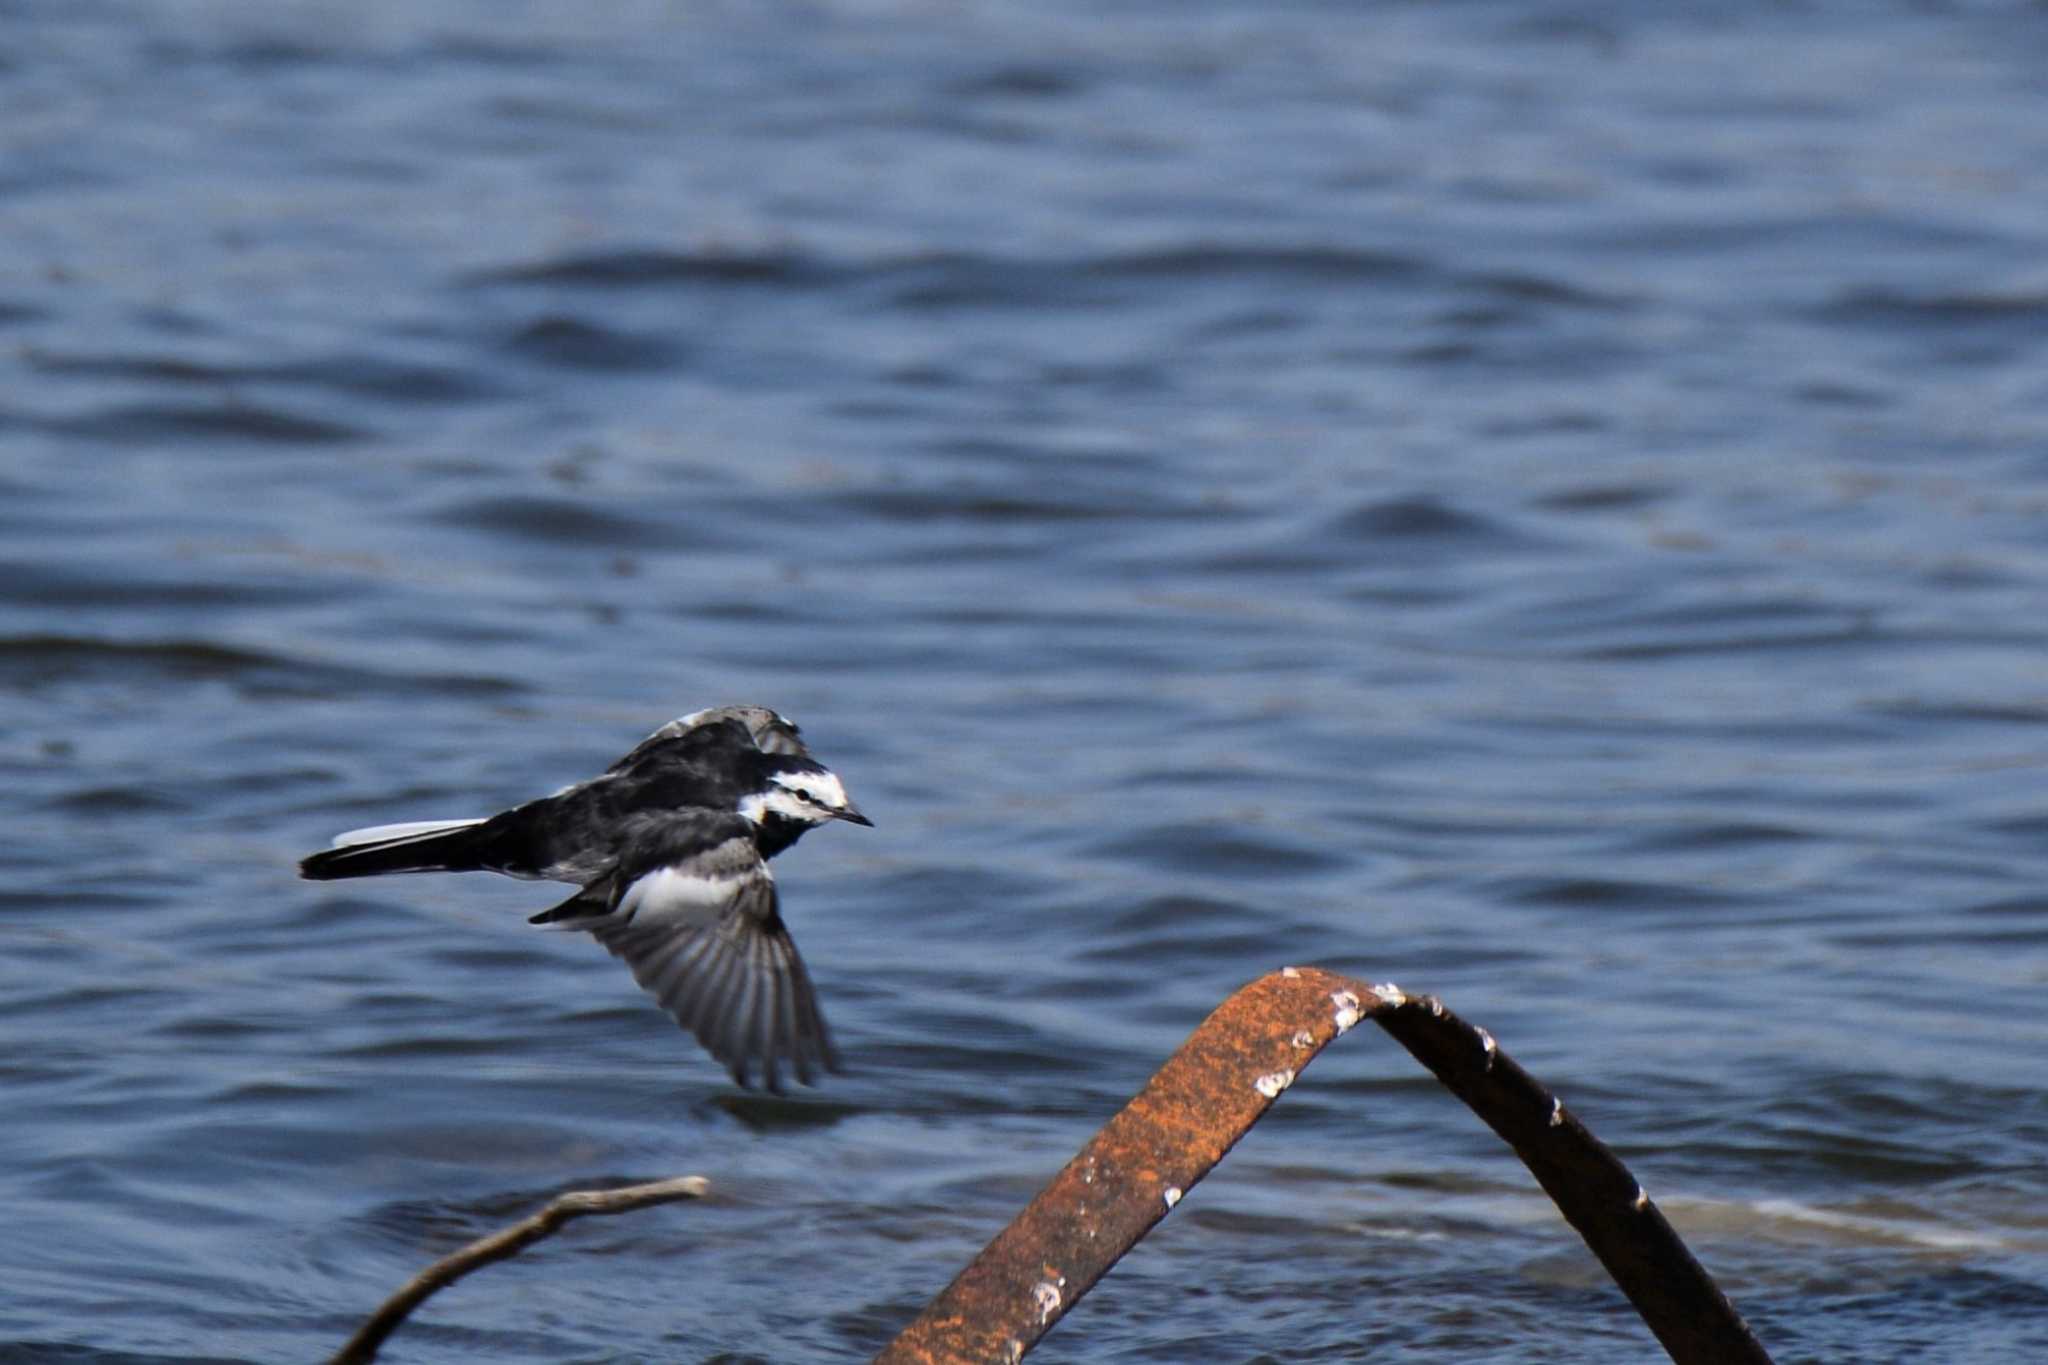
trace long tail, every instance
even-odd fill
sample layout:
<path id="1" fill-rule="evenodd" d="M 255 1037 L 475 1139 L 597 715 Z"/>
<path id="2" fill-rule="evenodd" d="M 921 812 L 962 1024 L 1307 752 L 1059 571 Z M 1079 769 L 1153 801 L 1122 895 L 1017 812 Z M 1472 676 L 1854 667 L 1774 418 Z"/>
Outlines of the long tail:
<path id="1" fill-rule="evenodd" d="M 495 844 L 482 819 L 418 822 L 373 827 L 348 832 L 334 838 L 335 847 L 308 856 L 300 862 L 300 875 L 306 879 L 329 880 L 399 873 L 478 870 L 484 868 Z"/>

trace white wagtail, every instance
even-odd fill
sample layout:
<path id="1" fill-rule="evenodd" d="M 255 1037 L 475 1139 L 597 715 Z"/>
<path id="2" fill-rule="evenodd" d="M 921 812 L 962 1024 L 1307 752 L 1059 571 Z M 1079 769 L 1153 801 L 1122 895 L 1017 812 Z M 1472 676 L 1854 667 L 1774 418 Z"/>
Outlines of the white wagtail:
<path id="1" fill-rule="evenodd" d="M 521 878 L 566 881 L 582 888 L 568 900 L 531 918 L 532 923 L 589 932 L 629 966 L 636 980 L 745 1087 L 756 1073 L 770 1090 L 780 1090 L 780 1065 L 786 1060 L 805 1084 L 812 1084 L 816 1066 L 839 1067 L 811 982 L 781 916 L 769 860 L 814 826 L 833 820 L 872 824 L 848 799 L 840 779 L 810 756 L 794 725 L 765 707 L 731 706 L 697 712 L 662 726 L 599 776 L 485 819 L 412 822 L 349 831 L 300 863 L 301 876 L 321 880 L 417 872 L 487 870 Z"/>

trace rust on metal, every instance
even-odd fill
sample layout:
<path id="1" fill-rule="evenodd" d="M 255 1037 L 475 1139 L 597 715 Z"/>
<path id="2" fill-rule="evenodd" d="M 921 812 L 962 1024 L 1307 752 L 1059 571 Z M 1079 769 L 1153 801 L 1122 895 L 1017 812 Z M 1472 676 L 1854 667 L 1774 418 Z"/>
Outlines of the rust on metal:
<path id="1" fill-rule="evenodd" d="M 1678 1365 L 1769 1365 L 1769 1355 L 1620 1161 L 1496 1045 L 1493 1037 L 1450 1014 L 1439 1002 L 1312 968 L 1287 968 L 1250 983 L 1213 1012 L 1145 1086 L 877 1359 L 879 1365 L 961 1365 L 1019 1361 L 1103 1274 L 1158 1223 L 1264 1113 L 1329 1042 L 1366 1017 L 1379 1023 L 1511 1145 L 1606 1267 Z"/>
<path id="2" fill-rule="evenodd" d="M 1237 992 L 1211 1014 L 1130 1103 L 1105 1126 L 1032 1202 L 878 1358 L 883 1365 L 1016 1361 L 1202 1178 L 1338 1033 L 1383 1004 L 1355 982 L 1316 968 L 1289 969 L 1265 976 Z"/>

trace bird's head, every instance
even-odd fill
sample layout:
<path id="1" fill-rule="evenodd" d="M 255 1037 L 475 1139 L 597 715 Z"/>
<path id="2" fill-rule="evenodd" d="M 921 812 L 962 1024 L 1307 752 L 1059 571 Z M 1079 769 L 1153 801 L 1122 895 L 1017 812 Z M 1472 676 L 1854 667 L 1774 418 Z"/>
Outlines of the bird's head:
<path id="1" fill-rule="evenodd" d="M 768 770 L 765 787 L 741 799 L 739 813 L 757 826 L 773 819 L 788 823 L 799 831 L 837 819 L 869 827 L 873 823 L 851 802 L 838 775 L 810 760 L 787 758 Z"/>

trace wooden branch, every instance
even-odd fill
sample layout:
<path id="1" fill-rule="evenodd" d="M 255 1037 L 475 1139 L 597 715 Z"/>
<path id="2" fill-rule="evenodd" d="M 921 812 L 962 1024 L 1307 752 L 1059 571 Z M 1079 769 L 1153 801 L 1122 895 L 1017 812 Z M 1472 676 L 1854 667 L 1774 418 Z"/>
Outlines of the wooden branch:
<path id="1" fill-rule="evenodd" d="M 1619 1160 L 1497 1047 L 1490 1036 L 1456 1018 L 1437 1001 L 1312 968 L 1289 968 L 1254 981 L 1225 1001 L 1017 1218 L 877 1358 L 877 1365 L 981 1365 L 1018 1361 L 1126 1251 L 1151 1230 L 1265 1112 L 1324 1047 L 1364 1017 L 1381 1024 L 1510 1144 L 1609 1270 L 1678 1365 L 1769 1365 L 1769 1356 Z"/>
<path id="2" fill-rule="evenodd" d="M 513 1256 L 577 1217 L 622 1213 L 664 1203 L 701 1197 L 709 1187 L 704 1177 L 690 1176 L 606 1190 L 569 1192 L 558 1195 L 541 1210 L 518 1223 L 477 1240 L 427 1267 L 396 1292 L 367 1320 L 333 1358 L 329 1365 L 364 1365 L 374 1359 L 384 1341 L 428 1297 L 480 1267 Z"/>

